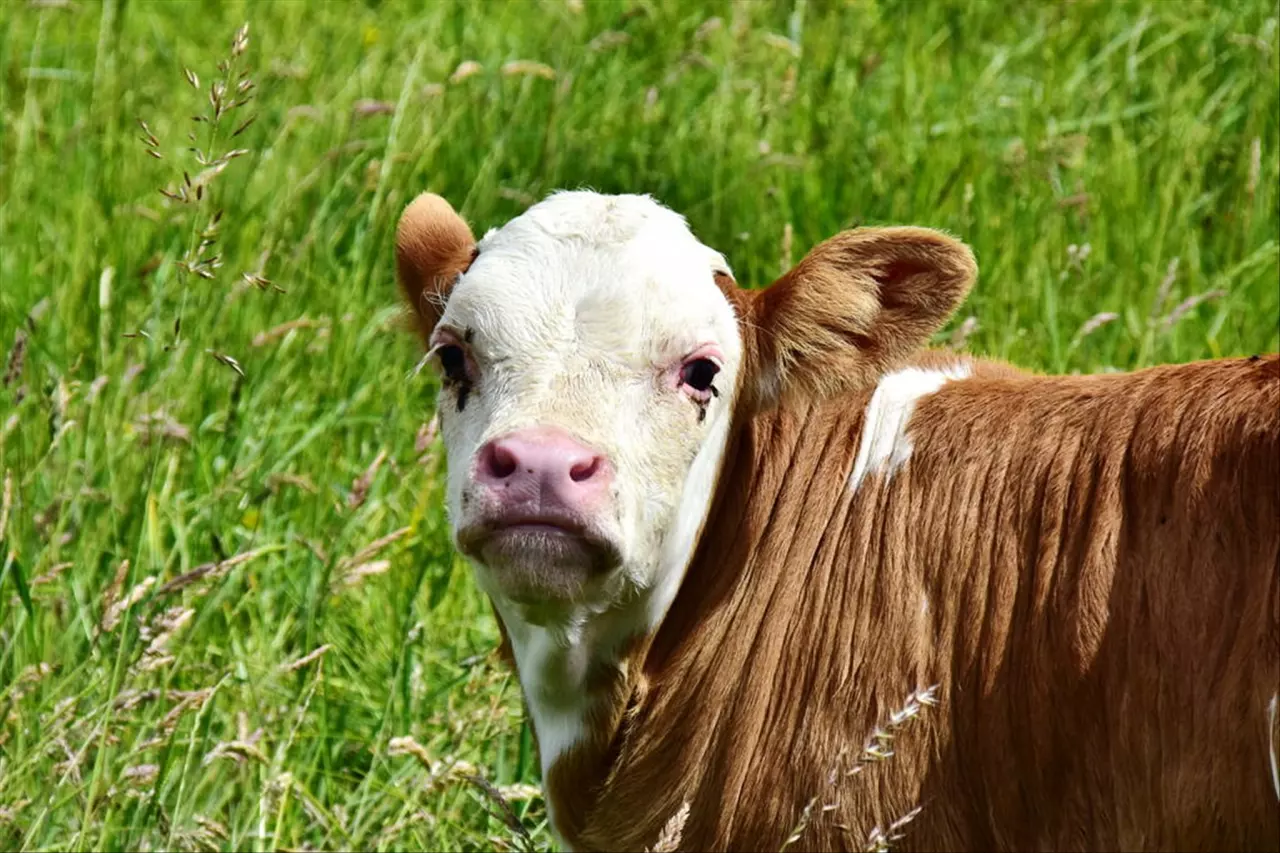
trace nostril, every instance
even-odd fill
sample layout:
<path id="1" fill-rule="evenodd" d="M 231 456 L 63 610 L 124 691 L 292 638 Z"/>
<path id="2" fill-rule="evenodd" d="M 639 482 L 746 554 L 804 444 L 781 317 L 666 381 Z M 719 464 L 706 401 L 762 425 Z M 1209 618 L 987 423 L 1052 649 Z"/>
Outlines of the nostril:
<path id="1" fill-rule="evenodd" d="M 580 443 L 551 430 L 539 431 L 529 430 L 505 435 L 485 443 L 477 455 L 474 475 L 491 489 L 500 490 L 515 489 L 522 493 L 561 489 L 571 484 L 581 487 L 600 487 L 612 478 L 612 472 L 607 458 Z"/>
<path id="2" fill-rule="evenodd" d="M 572 481 L 580 483 L 590 480 L 598 474 L 601 467 L 602 461 L 600 456 L 593 456 L 585 460 L 579 462 L 571 467 L 570 472 L 570 477 Z"/>
<path id="3" fill-rule="evenodd" d="M 495 442 L 490 444 L 486 451 L 485 468 L 490 475 L 497 479 L 506 479 L 514 474 L 518 466 L 518 461 L 514 453 L 502 443 Z"/>

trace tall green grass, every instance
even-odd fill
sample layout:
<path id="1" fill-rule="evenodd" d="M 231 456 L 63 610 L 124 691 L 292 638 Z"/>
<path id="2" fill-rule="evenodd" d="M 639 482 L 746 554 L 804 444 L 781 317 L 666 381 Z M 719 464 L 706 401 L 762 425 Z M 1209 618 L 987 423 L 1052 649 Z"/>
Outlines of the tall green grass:
<path id="1" fill-rule="evenodd" d="M 398 315 L 390 244 L 398 211 L 423 188 L 446 194 L 482 232 L 557 187 L 652 193 L 686 215 L 701 238 L 727 253 L 741 281 L 764 285 L 815 242 L 850 224 L 912 223 L 948 229 L 974 246 L 982 271 L 975 293 L 939 342 L 1050 371 L 1099 370 L 1280 349 L 1277 240 L 1280 114 L 1276 7 L 1270 2 L 842 3 L 524 2 L 516 3 L 8 2 L 0 6 L 0 418 L 0 847 L 30 849 L 549 848 L 517 683 L 492 657 L 497 634 L 488 606 L 448 547 L 439 446 L 426 428 L 435 390 Z M 229 78 L 215 128 L 210 84 Z M 468 775 L 498 785 L 511 816 Z M 247 49 L 233 57 L 233 34 L 248 21 Z M 212 178 L 206 164 L 241 148 Z"/>

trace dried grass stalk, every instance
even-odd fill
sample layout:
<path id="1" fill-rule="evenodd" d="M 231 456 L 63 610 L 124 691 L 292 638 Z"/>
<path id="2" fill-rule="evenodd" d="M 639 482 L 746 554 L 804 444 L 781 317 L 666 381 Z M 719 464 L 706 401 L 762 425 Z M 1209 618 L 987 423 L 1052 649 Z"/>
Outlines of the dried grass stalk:
<path id="1" fill-rule="evenodd" d="M 514 60 L 503 65 L 500 72 L 505 76 L 533 76 L 554 81 L 557 75 L 555 69 L 548 65 L 530 60 Z"/>
<path id="2" fill-rule="evenodd" d="M 374 478 L 387 456 L 387 451 L 383 448 L 361 476 L 353 480 L 352 489 L 347 499 L 348 507 L 353 510 L 359 508 L 366 500 L 368 491 Z"/>
<path id="3" fill-rule="evenodd" d="M 28 338 L 25 332 L 20 328 L 15 332 L 15 341 L 7 357 L 5 373 L 0 381 L 0 386 L 7 387 L 17 380 L 23 369 Z"/>
<path id="4" fill-rule="evenodd" d="M 330 644 L 324 644 L 311 652 L 291 662 L 281 665 L 280 669 L 284 672 L 291 672 L 302 668 L 317 660 L 333 648 Z"/>
<path id="5" fill-rule="evenodd" d="M 129 593 L 121 599 L 112 603 L 105 611 L 99 627 L 102 633 L 109 633 L 117 627 L 125 611 L 141 600 L 156 582 L 154 575 L 145 578 L 131 589 Z M 127 562 L 120 567 L 127 571 Z M 116 577 L 120 576 L 119 570 Z"/>
<path id="6" fill-rule="evenodd" d="M 367 562 L 388 546 L 408 535 L 412 530 L 412 526 L 405 526 L 394 531 L 371 542 L 349 557 L 344 558 L 339 562 L 338 567 L 343 570 Z"/>
<path id="7" fill-rule="evenodd" d="M 681 843 L 684 827 L 687 822 L 690 812 L 690 803 L 686 800 L 680 808 L 666 823 L 660 833 L 658 839 L 653 847 L 649 848 L 648 853 L 674 853 Z"/>
<path id="8" fill-rule="evenodd" d="M 1175 256 L 1169 263 L 1166 274 L 1159 285 L 1156 296 L 1153 302 L 1149 321 L 1154 324 L 1167 303 L 1176 279 L 1180 258 Z"/>
<path id="9" fill-rule="evenodd" d="M 465 60 L 460 63 L 452 73 L 449 78 L 449 82 L 455 84 L 460 82 L 483 71 L 483 67 L 480 63 L 473 60 Z"/>
<path id="10" fill-rule="evenodd" d="M 1100 328 L 1118 319 L 1119 315 L 1114 312 L 1100 312 L 1089 319 L 1081 326 L 1074 337 L 1074 343 L 1078 343 Z"/>
<path id="11" fill-rule="evenodd" d="M 1177 305 L 1164 319 L 1161 325 L 1162 331 L 1169 332 L 1190 311 L 1202 303 L 1221 298 L 1226 295 L 1226 290 L 1216 289 L 1189 297 Z"/>

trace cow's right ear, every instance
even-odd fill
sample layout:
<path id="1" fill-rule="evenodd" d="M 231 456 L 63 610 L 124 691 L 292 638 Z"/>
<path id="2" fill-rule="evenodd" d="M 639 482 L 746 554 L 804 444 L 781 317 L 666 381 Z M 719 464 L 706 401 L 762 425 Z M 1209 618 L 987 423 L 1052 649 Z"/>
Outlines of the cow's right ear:
<path id="1" fill-rule="evenodd" d="M 848 230 L 816 246 L 798 265 L 765 290 L 750 295 L 750 329 L 753 337 L 751 402 L 763 409 L 793 394 L 821 399 L 873 386 L 881 374 L 926 344 L 931 335 L 943 326 L 968 293 L 978 270 L 971 250 L 961 242 L 936 230 L 914 227 L 886 227 Z"/>
<path id="2" fill-rule="evenodd" d="M 450 292 L 459 277 L 469 268 L 477 253 L 476 242 L 469 227 L 444 198 L 432 193 L 422 193 L 410 203 L 401 216 L 396 233 L 397 270 L 400 287 L 414 314 L 420 332 L 425 342 L 438 322 Z"/>

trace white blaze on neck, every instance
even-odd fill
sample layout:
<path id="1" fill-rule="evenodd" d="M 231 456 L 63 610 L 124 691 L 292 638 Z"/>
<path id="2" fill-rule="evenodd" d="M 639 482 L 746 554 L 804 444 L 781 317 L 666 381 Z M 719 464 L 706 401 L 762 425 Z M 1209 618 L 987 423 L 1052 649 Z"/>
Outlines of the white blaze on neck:
<path id="1" fill-rule="evenodd" d="M 709 511 L 724 459 L 732 418 L 731 398 L 723 398 L 724 404 L 713 409 L 706 438 L 691 466 L 683 488 L 674 524 L 664 535 L 654 584 L 615 609 L 597 613 L 583 606 L 568 614 L 562 624 L 546 627 L 524 621 L 518 608 L 497 598 L 493 600 L 506 627 L 532 726 L 537 736 L 543 782 L 558 759 L 588 736 L 588 716 L 599 697 L 588 694 L 583 681 L 594 663 L 614 663 L 620 647 L 634 635 L 648 636 L 656 632 L 677 594 L 694 555 Z M 546 800 L 549 822 L 562 848 L 568 850 L 556 829 L 552 801 Z"/>
<path id="2" fill-rule="evenodd" d="M 856 491 L 868 476 L 883 471 L 888 479 L 911 457 L 912 445 L 907 426 L 919 400 L 936 392 L 949 381 L 966 379 L 970 374 L 970 368 L 964 364 L 959 363 L 942 369 L 907 368 L 883 375 L 866 409 L 859 448 L 850 480 L 850 488 Z"/>
<path id="3" fill-rule="evenodd" d="M 544 778 L 554 760 L 583 738 L 588 700 L 581 686 L 587 670 L 588 658 L 578 630 L 558 631 L 524 622 L 517 613 L 499 602 L 498 607 L 506 627 L 534 730 L 537 736 Z"/>
<path id="4" fill-rule="evenodd" d="M 547 627 L 531 624 L 522 618 L 518 607 L 494 598 L 507 631 L 534 729 L 537 733 L 543 778 L 558 758 L 583 739 L 587 731 L 586 716 L 595 697 L 587 695 L 583 682 L 593 663 L 616 662 L 616 651 L 634 635 L 649 636 L 656 632 L 678 592 L 697 547 L 713 499 L 725 453 L 732 417 L 731 405 L 721 405 L 713 411 L 706 439 L 691 467 L 683 489 L 675 522 L 664 538 L 654 585 L 615 609 L 596 613 L 583 606 L 566 615 L 563 623 Z"/>

